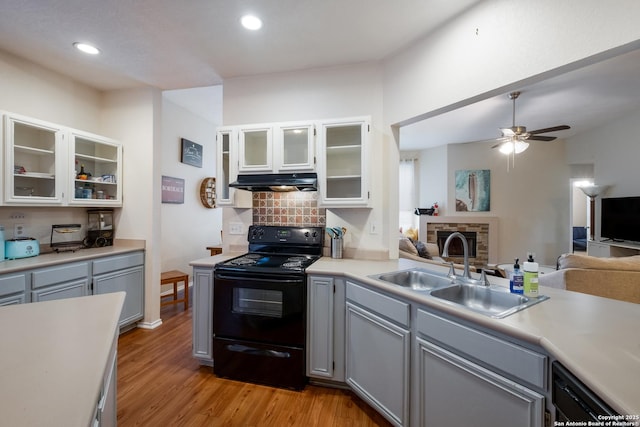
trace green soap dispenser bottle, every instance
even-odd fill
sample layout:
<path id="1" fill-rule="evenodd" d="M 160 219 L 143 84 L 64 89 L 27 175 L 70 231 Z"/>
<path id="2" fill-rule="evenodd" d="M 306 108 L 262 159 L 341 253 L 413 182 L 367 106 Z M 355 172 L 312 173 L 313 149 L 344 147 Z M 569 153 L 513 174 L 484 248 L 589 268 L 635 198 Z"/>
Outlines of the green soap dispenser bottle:
<path id="1" fill-rule="evenodd" d="M 538 288 L 538 277 L 539 265 L 534 260 L 532 254 L 529 254 L 528 260 L 523 264 L 524 276 L 524 280 L 523 284 L 524 290 L 524 295 L 528 297 L 539 297 Z"/>

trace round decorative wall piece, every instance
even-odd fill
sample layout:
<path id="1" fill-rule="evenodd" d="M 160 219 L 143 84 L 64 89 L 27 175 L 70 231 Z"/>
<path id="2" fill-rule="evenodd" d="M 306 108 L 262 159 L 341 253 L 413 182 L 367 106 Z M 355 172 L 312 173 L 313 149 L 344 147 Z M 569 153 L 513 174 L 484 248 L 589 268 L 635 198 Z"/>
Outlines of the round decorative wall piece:
<path id="1" fill-rule="evenodd" d="M 203 205 L 208 208 L 216 208 L 216 190 L 215 185 L 216 179 L 213 177 L 208 177 L 203 179 L 200 185 L 200 198 Z"/>

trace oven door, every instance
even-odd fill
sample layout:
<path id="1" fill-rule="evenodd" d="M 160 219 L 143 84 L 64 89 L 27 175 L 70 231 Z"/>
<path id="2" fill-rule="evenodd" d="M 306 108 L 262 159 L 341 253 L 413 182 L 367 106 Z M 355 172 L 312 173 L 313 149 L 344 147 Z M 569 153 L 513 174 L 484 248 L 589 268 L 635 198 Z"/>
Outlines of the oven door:
<path id="1" fill-rule="evenodd" d="M 304 274 L 293 275 L 278 274 L 216 271 L 214 277 L 214 313 L 213 328 L 215 337 L 238 339 L 293 346 L 303 347 L 305 342 L 306 287 Z"/>

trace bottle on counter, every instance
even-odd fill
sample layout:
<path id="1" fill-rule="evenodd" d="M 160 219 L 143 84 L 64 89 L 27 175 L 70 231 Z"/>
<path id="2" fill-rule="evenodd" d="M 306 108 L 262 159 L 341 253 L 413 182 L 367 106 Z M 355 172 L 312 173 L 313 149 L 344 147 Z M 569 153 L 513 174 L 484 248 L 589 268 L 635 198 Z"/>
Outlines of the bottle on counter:
<path id="1" fill-rule="evenodd" d="M 520 259 L 516 258 L 514 263 L 513 270 L 510 281 L 510 290 L 512 293 L 523 294 L 524 291 L 523 288 L 524 279 L 522 270 L 520 269 L 519 260 Z"/>
<path id="2" fill-rule="evenodd" d="M 539 297 L 538 288 L 538 279 L 539 265 L 534 260 L 532 254 L 529 254 L 528 260 L 523 264 L 524 274 L 524 281 L 523 285 L 524 289 L 524 295 L 528 297 Z"/>

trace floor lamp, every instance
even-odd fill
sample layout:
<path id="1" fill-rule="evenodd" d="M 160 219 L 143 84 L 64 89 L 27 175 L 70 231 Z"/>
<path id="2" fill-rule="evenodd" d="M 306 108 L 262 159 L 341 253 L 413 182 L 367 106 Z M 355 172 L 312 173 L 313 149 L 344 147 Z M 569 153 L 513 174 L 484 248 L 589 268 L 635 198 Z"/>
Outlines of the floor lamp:
<path id="1" fill-rule="evenodd" d="M 603 193 L 609 186 L 604 185 L 600 185 L 593 184 L 584 186 L 579 187 L 585 195 L 589 197 L 590 201 L 590 240 L 595 240 L 595 201 L 596 197 Z"/>

